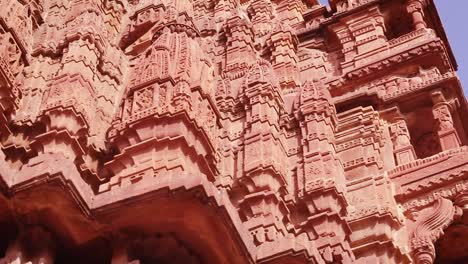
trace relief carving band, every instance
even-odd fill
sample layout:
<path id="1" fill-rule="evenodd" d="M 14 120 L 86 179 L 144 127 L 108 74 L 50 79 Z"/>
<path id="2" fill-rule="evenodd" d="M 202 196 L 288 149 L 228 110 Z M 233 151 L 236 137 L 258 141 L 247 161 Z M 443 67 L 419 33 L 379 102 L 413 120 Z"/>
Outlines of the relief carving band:
<path id="1" fill-rule="evenodd" d="M 94 264 L 201 263 L 244 264 L 256 263 L 369 264 L 445 264 L 468 263 L 468 105 L 456 72 L 457 66 L 433 0 L 329 0 L 326 6 L 315 0 L 0 0 L 0 264 Z"/>

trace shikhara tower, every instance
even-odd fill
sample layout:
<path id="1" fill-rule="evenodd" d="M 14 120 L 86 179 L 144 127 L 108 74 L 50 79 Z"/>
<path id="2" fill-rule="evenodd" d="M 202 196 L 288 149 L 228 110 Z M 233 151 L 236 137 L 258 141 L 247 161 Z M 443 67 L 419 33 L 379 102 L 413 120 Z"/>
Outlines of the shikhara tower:
<path id="1" fill-rule="evenodd" d="M 328 7 L 311 0 L 0 0 L 0 264 L 101 263 L 117 264 L 136 263 L 285 263 L 289 264 L 390 263 L 468 263 L 468 107 L 456 71 L 457 65 L 432 0 L 330 0 Z"/>

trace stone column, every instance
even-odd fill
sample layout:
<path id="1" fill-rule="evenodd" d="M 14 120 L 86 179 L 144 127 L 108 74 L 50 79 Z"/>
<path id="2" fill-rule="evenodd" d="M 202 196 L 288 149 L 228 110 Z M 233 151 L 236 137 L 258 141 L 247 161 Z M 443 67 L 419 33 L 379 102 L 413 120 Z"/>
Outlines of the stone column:
<path id="1" fill-rule="evenodd" d="M 454 126 L 454 122 L 451 113 L 451 108 L 449 103 L 445 99 L 441 91 L 437 91 L 432 94 L 432 98 L 434 103 L 433 110 L 433 115 L 437 122 L 437 126 L 438 134 L 442 151 L 460 147 L 461 143 L 456 130 Z"/>
<path id="2" fill-rule="evenodd" d="M 407 9 L 410 14 L 412 15 L 413 22 L 415 29 L 416 30 L 423 29 L 427 28 L 427 24 L 424 20 L 424 14 L 425 0 L 409 0 Z"/>
<path id="3" fill-rule="evenodd" d="M 415 151 L 410 141 L 410 135 L 405 119 L 401 117 L 399 118 L 395 118 L 394 122 L 391 126 L 390 129 L 393 145 L 395 158 L 397 165 L 406 164 L 416 159 Z"/>

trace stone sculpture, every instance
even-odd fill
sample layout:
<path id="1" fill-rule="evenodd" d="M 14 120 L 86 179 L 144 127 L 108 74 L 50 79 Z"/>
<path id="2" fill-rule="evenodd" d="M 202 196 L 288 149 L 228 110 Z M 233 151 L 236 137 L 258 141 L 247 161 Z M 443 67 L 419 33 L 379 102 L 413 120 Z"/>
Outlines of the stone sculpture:
<path id="1" fill-rule="evenodd" d="M 99 263 L 344 263 L 468 263 L 468 213 L 468 106 L 456 73 L 457 65 L 432 0 L 330 0 L 328 7 L 313 0 L 0 0 L 0 264 Z"/>

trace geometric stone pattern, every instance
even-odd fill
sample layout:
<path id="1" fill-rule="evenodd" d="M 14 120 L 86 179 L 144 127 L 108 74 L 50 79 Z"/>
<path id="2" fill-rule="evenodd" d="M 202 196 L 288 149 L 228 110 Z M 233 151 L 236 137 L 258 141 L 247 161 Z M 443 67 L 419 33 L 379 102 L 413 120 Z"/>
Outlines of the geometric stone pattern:
<path id="1" fill-rule="evenodd" d="M 330 0 L 327 8 L 315 0 L 0 0 L 0 234 L 0 264 L 44 263 L 356 263 L 464 263 L 468 257 L 462 245 L 450 250 L 452 241 L 466 242 L 468 219 L 468 106 L 456 73 L 457 65 L 432 0 Z"/>

